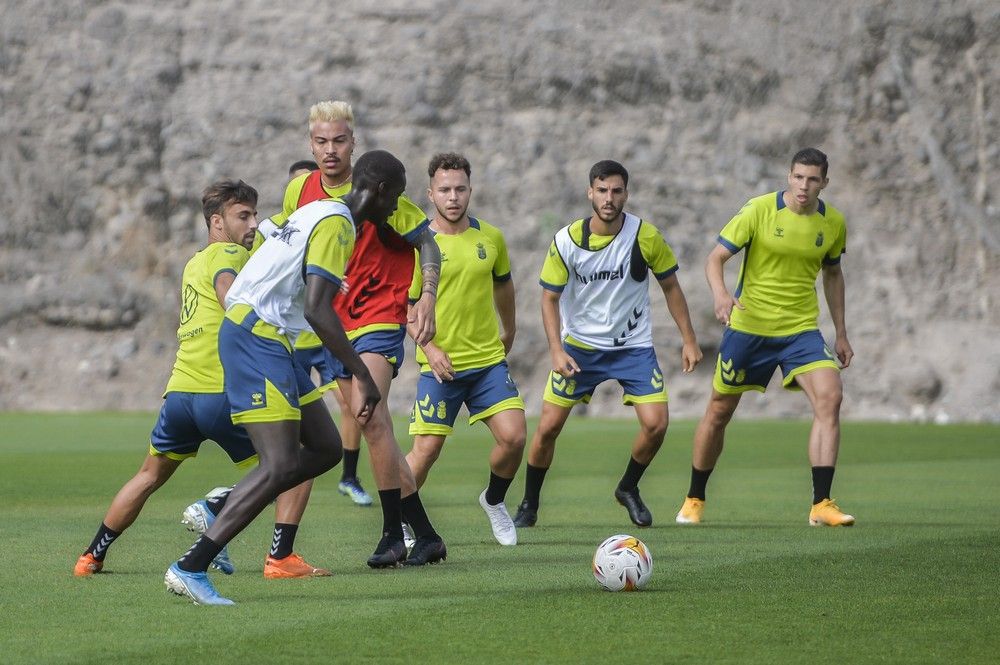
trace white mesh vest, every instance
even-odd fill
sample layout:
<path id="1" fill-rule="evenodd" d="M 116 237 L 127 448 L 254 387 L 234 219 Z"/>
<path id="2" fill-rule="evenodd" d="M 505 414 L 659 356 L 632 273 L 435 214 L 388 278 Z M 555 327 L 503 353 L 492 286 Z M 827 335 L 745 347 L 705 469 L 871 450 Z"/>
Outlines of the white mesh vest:
<path id="1" fill-rule="evenodd" d="M 321 200 L 306 205 L 294 212 L 282 228 L 274 228 L 237 276 L 226 297 L 226 307 L 239 303 L 250 305 L 262 320 L 279 328 L 294 341 L 300 331 L 310 329 L 304 317 L 305 269 L 305 255 L 312 232 L 320 221 L 334 215 L 341 215 L 354 223 L 350 211 L 341 201 Z"/>
<path id="2" fill-rule="evenodd" d="M 634 279 L 631 268 L 633 247 L 636 243 L 641 221 L 626 211 L 622 229 L 610 244 L 596 251 L 583 248 L 575 243 L 569 233 L 569 226 L 563 228 L 555 234 L 556 247 L 568 270 L 568 281 L 559 300 L 563 339 L 568 335 L 581 342 L 599 349 L 613 350 L 629 347 L 652 347 L 652 328 L 649 315 L 648 270 L 643 268 L 641 281 Z"/>

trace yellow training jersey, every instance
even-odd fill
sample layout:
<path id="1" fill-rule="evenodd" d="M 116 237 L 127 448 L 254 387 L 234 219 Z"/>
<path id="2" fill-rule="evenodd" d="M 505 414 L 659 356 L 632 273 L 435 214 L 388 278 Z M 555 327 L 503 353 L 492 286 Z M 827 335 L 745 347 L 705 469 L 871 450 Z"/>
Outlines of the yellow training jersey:
<path id="1" fill-rule="evenodd" d="M 751 199 L 721 231 L 717 241 L 734 253 L 745 250 L 735 295 L 746 309 L 734 308 L 731 315 L 730 328 L 758 336 L 786 336 L 817 328 L 819 308 L 815 281 L 824 264 L 837 264 L 846 250 L 846 227 L 843 215 L 833 207 L 820 201 L 816 212 L 806 215 L 794 213 L 784 204 L 783 193 L 779 191 Z"/>
<path id="2" fill-rule="evenodd" d="M 433 343 L 449 355 L 455 372 L 497 365 L 505 356 L 495 310 L 493 292 L 494 283 L 509 280 L 511 275 L 510 263 L 504 238 L 499 229 L 483 221 L 470 218 L 470 227 L 461 233 L 453 235 L 434 233 L 434 237 L 441 251 L 441 273 L 435 308 L 437 331 Z M 415 265 L 414 276 L 409 295 L 414 303 L 421 294 L 422 279 L 419 267 Z M 417 346 L 416 357 L 423 371 L 428 371 L 427 358 L 423 350 Z"/>
<path id="3" fill-rule="evenodd" d="M 223 392 L 223 372 L 218 353 L 218 335 L 225 308 L 218 302 L 215 284 L 217 277 L 223 273 L 237 274 L 248 260 L 250 254 L 243 246 L 233 243 L 213 242 L 189 260 L 183 271 L 181 295 L 180 323 L 177 333 L 179 345 L 173 370 L 164 392 L 218 393 Z"/>

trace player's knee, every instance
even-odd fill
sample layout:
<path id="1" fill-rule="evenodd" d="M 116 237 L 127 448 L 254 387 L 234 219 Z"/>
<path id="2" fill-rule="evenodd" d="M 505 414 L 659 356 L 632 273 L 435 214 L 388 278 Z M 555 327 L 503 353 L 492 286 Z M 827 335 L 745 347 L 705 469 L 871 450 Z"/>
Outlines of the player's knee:
<path id="1" fill-rule="evenodd" d="M 839 414 L 843 396 L 842 390 L 837 385 L 829 388 L 825 388 L 817 392 L 814 399 L 815 403 L 815 408 L 817 416 L 829 418 L 836 418 Z"/>
<path id="2" fill-rule="evenodd" d="M 507 455 L 522 455 L 526 441 L 526 434 L 522 432 L 504 435 L 497 438 L 497 445 L 504 450 Z"/>
<path id="3" fill-rule="evenodd" d="M 262 482 L 267 488 L 269 492 L 280 493 L 300 483 L 303 479 L 296 459 L 284 457 L 280 460 L 271 459 L 267 460 L 262 459 L 259 467 L 261 472 L 260 477 Z"/>
<path id="4" fill-rule="evenodd" d="M 705 419 L 710 426 L 717 428 L 723 428 L 727 426 L 731 420 L 735 411 L 735 406 L 726 401 L 713 399 L 709 404 L 705 414 Z"/>
<path id="5" fill-rule="evenodd" d="M 147 495 L 151 494 L 161 487 L 169 478 L 171 474 L 162 469 L 144 467 L 136 475 L 135 480 L 141 492 Z"/>
<path id="6" fill-rule="evenodd" d="M 665 413 L 662 418 L 644 421 L 640 424 L 643 438 L 658 448 L 663 443 L 668 426 L 668 418 Z"/>
<path id="7" fill-rule="evenodd" d="M 564 422 L 550 422 L 540 421 L 538 427 L 536 434 L 536 440 L 542 447 L 550 447 L 555 445 L 556 440 L 559 436 L 563 428 Z"/>
<path id="8" fill-rule="evenodd" d="M 410 454 L 414 455 L 425 467 L 430 465 L 438 460 L 443 446 L 433 444 L 423 443 L 415 443 L 413 448 Z"/>

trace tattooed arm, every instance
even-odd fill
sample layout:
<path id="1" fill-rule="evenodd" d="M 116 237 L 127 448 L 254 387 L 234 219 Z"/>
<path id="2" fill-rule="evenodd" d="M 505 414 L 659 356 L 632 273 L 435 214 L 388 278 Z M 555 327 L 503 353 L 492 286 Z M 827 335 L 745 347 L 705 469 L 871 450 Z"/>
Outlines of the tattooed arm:
<path id="1" fill-rule="evenodd" d="M 415 240 L 413 244 L 418 250 L 421 269 L 422 283 L 421 296 L 410 309 L 408 315 L 408 326 L 413 332 L 414 339 L 418 345 L 423 345 L 432 340 L 436 331 L 435 308 L 437 291 L 440 275 L 441 257 L 440 250 L 429 229 L 425 229 Z"/>

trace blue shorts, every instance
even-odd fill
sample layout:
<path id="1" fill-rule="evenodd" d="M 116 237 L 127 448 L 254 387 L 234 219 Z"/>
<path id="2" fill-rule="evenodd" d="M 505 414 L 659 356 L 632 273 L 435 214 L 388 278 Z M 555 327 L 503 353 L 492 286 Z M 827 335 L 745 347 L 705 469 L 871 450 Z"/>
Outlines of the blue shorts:
<path id="1" fill-rule="evenodd" d="M 581 371 L 568 379 L 553 371 L 550 372 L 542 400 L 561 406 L 570 407 L 580 402 L 589 402 L 597 386 L 607 380 L 616 380 L 624 389 L 623 404 L 662 402 L 668 402 L 668 395 L 653 347 L 635 347 L 612 351 L 595 349 L 587 350 L 564 343 L 563 348 L 577 363 Z"/>
<path id="2" fill-rule="evenodd" d="M 335 381 L 339 372 L 342 372 L 342 366 L 325 347 L 321 346 L 301 349 L 296 347 L 293 351 L 294 360 L 310 375 L 314 367 L 319 377 L 319 384 L 318 388 L 322 393 L 336 387 Z"/>
<path id="3" fill-rule="evenodd" d="M 289 341 L 271 325 L 261 320 L 253 310 L 245 306 L 235 306 L 228 311 L 219 331 L 219 355 L 224 371 L 225 390 L 230 403 L 233 423 L 272 422 L 301 419 L 300 407 L 320 399 L 321 395 L 304 369 L 294 361 Z"/>
<path id="4" fill-rule="evenodd" d="M 420 373 L 417 388 L 417 399 L 411 412 L 409 431 L 410 435 L 429 434 L 450 435 L 455 421 L 463 402 L 470 412 L 469 424 L 477 422 L 505 410 L 516 409 L 524 410 L 524 403 L 510 374 L 506 360 L 495 365 L 457 372 L 452 381 L 438 383 L 431 372 Z"/>
<path id="5" fill-rule="evenodd" d="M 402 327 L 397 330 L 381 330 L 365 333 L 351 340 L 352 345 L 357 353 L 371 353 L 381 355 L 391 364 L 393 372 L 393 379 L 397 376 L 405 356 L 404 341 L 406 332 Z M 345 367 L 330 354 L 331 360 L 337 363 L 339 368 L 336 375 L 339 378 L 350 378 L 351 374 L 347 371 Z"/>
<path id="6" fill-rule="evenodd" d="M 202 442 L 209 440 L 215 441 L 237 465 L 251 465 L 257 462 L 257 456 L 246 431 L 243 427 L 233 424 L 230 414 L 230 405 L 225 393 L 205 393 L 169 392 L 165 396 L 156 425 L 150 436 L 150 454 L 163 456 L 179 461 L 196 456 Z"/>
<path id="7" fill-rule="evenodd" d="M 811 330 L 789 336 L 775 337 L 764 337 L 738 331 L 727 328 L 723 333 L 713 384 L 715 391 L 724 394 L 736 394 L 752 390 L 764 392 L 768 383 L 776 368 L 780 366 L 783 376 L 783 386 L 790 390 L 799 390 L 795 376 L 822 367 L 828 367 L 839 371 L 839 366 L 818 330 Z"/>

